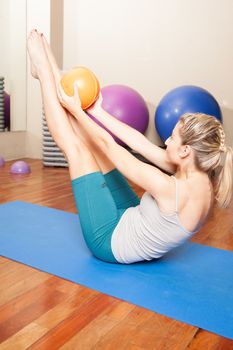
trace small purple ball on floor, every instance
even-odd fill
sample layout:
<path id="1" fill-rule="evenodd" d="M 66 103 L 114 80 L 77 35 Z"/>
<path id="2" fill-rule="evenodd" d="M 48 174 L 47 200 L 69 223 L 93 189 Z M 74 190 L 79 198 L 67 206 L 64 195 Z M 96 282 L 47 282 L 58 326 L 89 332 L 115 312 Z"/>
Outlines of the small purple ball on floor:
<path id="1" fill-rule="evenodd" d="M 14 162 L 11 166 L 10 171 L 12 174 L 27 174 L 31 172 L 30 166 L 24 161 L 18 161 Z"/>

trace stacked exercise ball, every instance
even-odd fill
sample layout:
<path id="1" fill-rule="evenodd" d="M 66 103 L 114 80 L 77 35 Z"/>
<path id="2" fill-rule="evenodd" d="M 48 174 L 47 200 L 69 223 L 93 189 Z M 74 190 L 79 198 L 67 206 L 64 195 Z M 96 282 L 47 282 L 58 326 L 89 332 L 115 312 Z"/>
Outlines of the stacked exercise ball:
<path id="1" fill-rule="evenodd" d="M 103 109 L 116 118 L 143 133 L 146 131 L 149 123 L 149 112 L 146 104 L 142 96 L 136 90 L 124 85 L 112 85 L 101 88 L 101 92 L 103 99 L 102 105 Z M 74 82 L 77 82 L 78 90 L 81 102 L 82 108 L 87 109 L 95 102 L 99 95 L 100 90 L 100 86 L 98 81 L 94 74 L 88 69 L 84 67 L 76 67 L 64 75 L 61 80 L 61 85 L 68 96 L 74 96 Z M 124 145 L 124 143 L 115 136 L 112 135 L 118 144 Z M 90 117 L 103 127 L 103 125 L 94 118 L 94 116 L 89 114 Z"/>
<path id="2" fill-rule="evenodd" d="M 77 82 L 79 96 L 81 101 L 81 105 L 84 110 L 90 107 L 97 99 L 99 95 L 100 88 L 99 83 L 96 77 L 93 72 L 88 69 L 84 67 L 76 67 L 64 74 L 61 80 L 61 85 L 63 89 L 68 96 L 74 96 L 74 83 Z"/>
<path id="3" fill-rule="evenodd" d="M 215 98 L 206 90 L 200 87 L 187 85 L 175 88 L 169 92 L 163 97 L 158 106 L 155 115 L 155 126 L 159 135 L 163 141 L 170 137 L 173 129 L 176 124 L 181 116 L 185 113 L 203 113 L 208 114 L 222 121 L 222 117 L 220 108 Z"/>

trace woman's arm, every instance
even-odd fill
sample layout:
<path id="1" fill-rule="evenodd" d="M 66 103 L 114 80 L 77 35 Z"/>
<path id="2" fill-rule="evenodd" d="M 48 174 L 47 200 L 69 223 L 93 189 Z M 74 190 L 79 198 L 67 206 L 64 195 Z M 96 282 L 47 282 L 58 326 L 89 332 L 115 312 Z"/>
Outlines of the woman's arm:
<path id="1" fill-rule="evenodd" d="M 97 124 L 90 118 L 87 115 L 81 108 L 79 97 L 77 95 L 77 90 L 75 97 L 68 97 L 61 88 L 58 91 L 60 101 L 64 107 L 66 107 L 77 119 L 87 134 L 93 137 L 93 140 L 96 144 L 114 164 L 118 170 L 130 180 L 152 194 L 155 198 L 168 189 L 170 181 L 170 177 L 158 169 L 139 160 L 132 155 L 125 149 L 121 146 L 117 144 L 111 135 Z"/>
<path id="2" fill-rule="evenodd" d="M 79 124 L 81 124 L 83 129 L 90 135 L 95 135 L 94 140 L 96 144 L 106 155 L 121 173 L 127 178 L 145 190 L 152 194 L 153 198 L 158 198 L 162 195 L 167 194 L 168 190 L 170 187 L 170 177 L 158 169 L 139 160 L 135 157 L 123 147 L 117 144 L 111 135 L 97 124 L 90 118 L 88 117 L 86 113 L 81 110 L 75 113 L 74 115 L 78 120 Z"/>
<path id="3" fill-rule="evenodd" d="M 151 162 L 159 167 L 169 173 L 175 173 L 176 169 L 174 165 L 171 163 L 167 157 L 166 151 L 151 142 L 141 133 L 130 126 L 120 121 L 111 115 L 102 108 L 102 96 L 100 96 L 94 106 L 88 109 L 88 112 L 92 115 L 99 121 L 108 129 L 132 149 L 138 153 L 142 155 Z"/>

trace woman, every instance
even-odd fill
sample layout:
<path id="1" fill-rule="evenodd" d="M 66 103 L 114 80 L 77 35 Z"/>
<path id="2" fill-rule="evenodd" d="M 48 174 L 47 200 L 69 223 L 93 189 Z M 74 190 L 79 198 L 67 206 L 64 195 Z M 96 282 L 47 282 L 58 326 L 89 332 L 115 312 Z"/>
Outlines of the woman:
<path id="1" fill-rule="evenodd" d="M 185 114 L 176 125 L 170 138 L 166 141 L 167 149 L 163 150 L 153 144 L 140 133 L 111 116 L 101 108 L 101 96 L 89 111 L 126 144 L 165 171 L 166 173 L 137 159 L 115 142 L 111 135 L 92 121 L 82 109 L 75 85 L 75 97 L 67 97 L 60 86 L 61 75 L 49 46 L 43 35 L 33 30 L 28 37 L 28 49 L 31 61 L 32 75 L 40 81 L 43 103 L 48 126 L 55 141 L 64 153 L 68 162 L 72 185 L 84 237 L 89 248 L 96 257 L 105 261 L 115 263 L 128 263 L 159 258 L 171 249 L 179 245 L 192 236 L 205 222 L 216 200 L 222 208 L 230 203 L 232 192 L 233 153 L 231 148 L 226 146 L 223 128 L 215 118 L 202 114 Z M 145 193 L 140 200 L 127 183 L 124 176 L 144 189 Z"/>

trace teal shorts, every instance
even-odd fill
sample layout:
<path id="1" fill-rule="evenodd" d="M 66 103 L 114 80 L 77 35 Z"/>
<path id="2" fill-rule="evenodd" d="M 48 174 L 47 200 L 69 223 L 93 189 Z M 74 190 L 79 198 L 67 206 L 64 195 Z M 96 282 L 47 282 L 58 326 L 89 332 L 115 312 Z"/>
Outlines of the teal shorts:
<path id="1" fill-rule="evenodd" d="M 118 263 L 112 252 L 111 243 L 112 234 L 121 217 L 127 208 L 137 206 L 140 201 L 138 197 L 131 188 L 122 174 L 116 169 L 115 169 L 104 175 L 100 172 L 94 172 L 80 177 L 76 179 L 72 180 L 72 187 L 77 208 L 84 237 L 87 245 L 95 257 L 107 262 Z"/>

